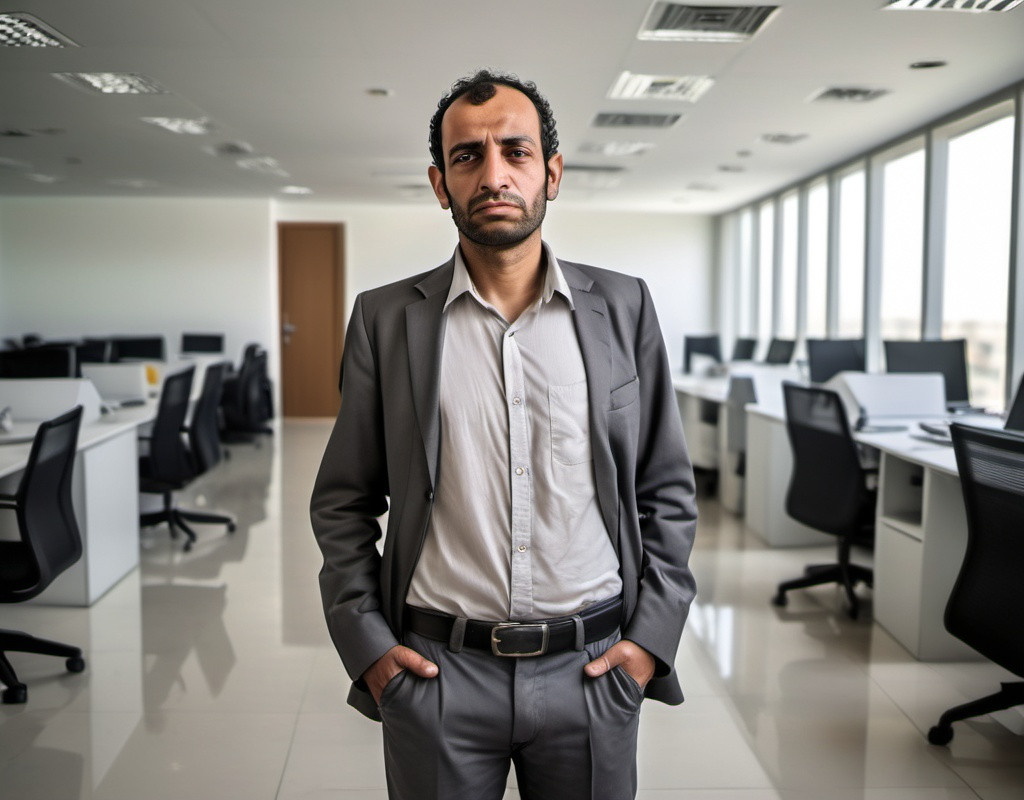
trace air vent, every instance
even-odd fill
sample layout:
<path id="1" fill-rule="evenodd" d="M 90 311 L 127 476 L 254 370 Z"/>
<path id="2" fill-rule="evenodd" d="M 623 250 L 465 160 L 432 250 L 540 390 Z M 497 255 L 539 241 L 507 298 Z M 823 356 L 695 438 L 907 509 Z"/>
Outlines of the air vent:
<path id="1" fill-rule="evenodd" d="M 638 35 L 640 40 L 724 42 L 742 42 L 750 39 L 764 26 L 777 10 L 778 6 L 722 6 L 688 5 L 655 0 Z"/>
<path id="2" fill-rule="evenodd" d="M 0 46 L 9 47 L 54 47 L 61 48 L 71 46 L 76 48 L 77 44 L 45 23 L 30 14 L 18 12 L 0 14 Z"/>
<path id="3" fill-rule="evenodd" d="M 0 131 L 0 137 L 5 138 L 27 138 L 31 136 L 27 131 L 16 129 L 4 129 Z"/>
<path id="4" fill-rule="evenodd" d="M 150 79 L 138 74 L 130 73 L 51 73 L 58 79 L 78 88 L 93 92 L 104 94 L 168 94 L 167 90 Z"/>
<path id="5" fill-rule="evenodd" d="M 609 112 L 597 114 L 592 124 L 593 127 L 636 128 L 669 128 L 681 119 L 682 114 L 656 114 L 634 113 L 620 113 Z"/>
<path id="6" fill-rule="evenodd" d="M 586 142 L 581 144 L 579 148 L 580 152 L 608 156 L 639 156 L 654 148 L 654 144 L 649 142 Z"/>
<path id="7" fill-rule="evenodd" d="M 792 145 L 807 138 L 807 134 L 775 133 L 767 133 L 761 135 L 760 140 L 766 143 L 784 145 Z"/>
<path id="8" fill-rule="evenodd" d="M 620 76 L 610 91 L 608 97 L 612 99 L 643 99 L 684 101 L 695 103 L 714 83 L 713 79 L 707 76 L 662 76 L 635 74 L 625 71 Z"/>
<path id="9" fill-rule="evenodd" d="M 888 90 L 861 88 L 863 87 L 834 87 L 820 90 L 811 96 L 808 101 L 813 102 L 823 101 L 830 102 L 861 103 L 871 101 L 888 94 Z"/>
<path id="10" fill-rule="evenodd" d="M 977 12 L 999 12 L 1008 11 L 1021 4 L 1024 0 L 892 0 L 884 9 L 889 10 L 945 11 Z"/>
<path id="11" fill-rule="evenodd" d="M 254 152 L 254 148 L 250 144 L 240 141 L 229 141 L 206 147 L 206 151 L 213 155 L 232 157 L 248 155 Z"/>

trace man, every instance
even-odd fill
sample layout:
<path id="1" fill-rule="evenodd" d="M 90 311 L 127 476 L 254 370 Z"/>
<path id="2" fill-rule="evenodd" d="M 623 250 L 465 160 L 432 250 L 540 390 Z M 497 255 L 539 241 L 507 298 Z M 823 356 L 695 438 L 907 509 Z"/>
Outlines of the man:
<path id="1" fill-rule="evenodd" d="M 312 521 L 324 558 L 321 586 L 329 630 L 353 683 L 350 702 L 369 716 L 382 720 L 389 796 L 406 800 L 500 800 L 513 763 L 521 798 L 621 800 L 635 796 L 637 715 L 644 696 L 675 704 L 683 699 L 671 666 L 695 586 L 687 563 L 696 520 L 693 481 L 659 326 L 648 290 L 638 279 L 557 259 L 540 237 L 546 204 L 557 195 L 563 168 L 551 109 L 532 84 L 482 70 L 454 85 L 431 120 L 431 183 L 442 208 L 450 210 L 460 237 L 454 257 L 430 272 L 361 294 L 353 307 L 342 367 L 342 406 L 312 496 Z M 389 511 L 382 556 L 378 556 L 379 517 Z"/>

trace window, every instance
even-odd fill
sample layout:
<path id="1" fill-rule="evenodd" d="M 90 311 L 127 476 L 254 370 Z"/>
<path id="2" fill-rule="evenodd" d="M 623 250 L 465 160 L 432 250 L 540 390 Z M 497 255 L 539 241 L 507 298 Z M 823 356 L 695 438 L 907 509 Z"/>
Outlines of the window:
<path id="1" fill-rule="evenodd" d="M 755 286 L 753 272 L 753 251 L 754 243 L 753 224 L 754 218 L 752 210 L 748 208 L 741 211 L 739 219 L 739 255 L 737 289 L 738 305 L 737 312 L 737 330 L 740 337 L 751 337 L 755 335 L 755 328 L 753 316 L 753 295 Z"/>
<path id="2" fill-rule="evenodd" d="M 781 260 L 779 272 L 779 317 L 775 327 L 775 335 L 782 338 L 795 339 L 797 335 L 798 247 L 799 225 L 799 193 L 793 192 L 784 197 L 781 204 L 782 224 Z"/>
<path id="3" fill-rule="evenodd" d="M 882 339 L 917 339 L 921 337 L 923 284 L 923 248 L 925 155 L 923 149 L 919 149 L 890 161 L 884 165 L 882 221 L 881 290 L 880 329 Z"/>
<path id="4" fill-rule="evenodd" d="M 758 257 L 758 339 L 767 343 L 773 335 L 774 248 L 774 206 L 772 201 L 767 201 L 761 205 L 758 211 L 759 216 Z"/>
<path id="5" fill-rule="evenodd" d="M 968 343 L 969 378 L 972 404 L 1001 409 L 1005 402 L 1007 324 L 1014 121 L 1012 117 L 1004 117 L 950 139 L 948 154 L 948 181 L 942 315 L 942 338 L 966 338 Z"/>
<path id="6" fill-rule="evenodd" d="M 861 168 L 844 176 L 839 183 L 839 200 L 840 204 L 838 270 L 838 314 L 837 335 L 842 338 L 859 338 L 864 336 L 865 224 L 865 171 Z"/>
<path id="7" fill-rule="evenodd" d="M 827 334 L 827 276 L 828 264 L 827 260 L 828 232 L 828 201 L 829 193 L 827 181 L 820 181 L 811 187 L 808 192 L 807 231 L 807 260 L 806 299 L 807 305 L 805 334 L 807 338 L 825 338 Z"/>

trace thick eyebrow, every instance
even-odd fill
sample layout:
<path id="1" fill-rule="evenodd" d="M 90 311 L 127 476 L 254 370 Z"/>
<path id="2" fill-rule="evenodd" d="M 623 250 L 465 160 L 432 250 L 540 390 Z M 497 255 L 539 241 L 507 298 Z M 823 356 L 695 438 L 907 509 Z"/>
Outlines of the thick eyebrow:
<path id="1" fill-rule="evenodd" d="M 448 153 L 450 158 L 461 152 L 479 152 L 483 147 L 483 141 L 468 141 L 466 142 L 457 143 L 450 148 Z M 535 140 L 531 137 L 527 135 L 516 135 L 502 138 L 498 140 L 499 144 L 505 147 L 527 144 L 536 146 Z"/>

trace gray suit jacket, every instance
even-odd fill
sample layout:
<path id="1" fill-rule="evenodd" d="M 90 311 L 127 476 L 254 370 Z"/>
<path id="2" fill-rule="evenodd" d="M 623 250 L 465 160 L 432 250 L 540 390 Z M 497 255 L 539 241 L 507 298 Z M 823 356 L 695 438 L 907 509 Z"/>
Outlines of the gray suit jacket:
<path id="1" fill-rule="evenodd" d="M 404 601 L 428 525 L 439 454 L 439 377 L 443 335 L 442 310 L 453 277 L 453 260 L 437 269 L 358 295 L 350 318 L 342 366 L 342 404 L 312 494 L 311 519 L 324 560 L 320 583 L 329 631 L 354 685 L 348 701 L 368 716 L 377 718 L 377 709 L 360 677 L 371 664 L 402 639 Z M 684 699 L 671 667 L 696 585 L 687 564 L 697 524 L 694 485 L 661 332 L 648 288 L 641 280 L 605 270 L 559 260 L 575 304 L 574 319 L 587 373 L 592 445 L 599 503 L 620 564 L 624 598 L 623 634 L 655 655 L 657 672 L 645 691 L 648 697 L 675 704 Z M 382 558 L 375 545 L 381 534 L 378 517 L 389 511 Z"/>

